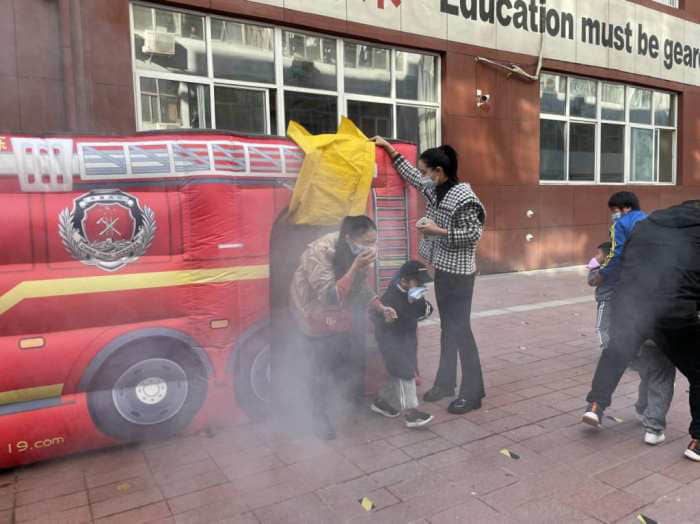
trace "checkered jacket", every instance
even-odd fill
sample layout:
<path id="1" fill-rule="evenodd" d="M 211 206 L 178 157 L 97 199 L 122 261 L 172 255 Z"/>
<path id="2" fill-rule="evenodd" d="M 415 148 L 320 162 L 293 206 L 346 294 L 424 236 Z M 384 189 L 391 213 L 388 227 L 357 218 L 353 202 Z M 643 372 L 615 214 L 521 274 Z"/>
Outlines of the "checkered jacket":
<path id="1" fill-rule="evenodd" d="M 437 269 L 450 273 L 468 275 L 473 274 L 476 270 L 476 256 L 477 246 L 483 232 L 486 213 L 483 205 L 467 183 L 460 183 L 451 188 L 438 205 L 436 189 L 425 183 L 420 171 L 400 155 L 394 161 L 395 167 L 402 178 L 413 186 L 425 197 L 428 217 L 440 227 L 448 231 L 447 237 L 430 237 L 421 239 L 419 246 L 419 254 Z"/>

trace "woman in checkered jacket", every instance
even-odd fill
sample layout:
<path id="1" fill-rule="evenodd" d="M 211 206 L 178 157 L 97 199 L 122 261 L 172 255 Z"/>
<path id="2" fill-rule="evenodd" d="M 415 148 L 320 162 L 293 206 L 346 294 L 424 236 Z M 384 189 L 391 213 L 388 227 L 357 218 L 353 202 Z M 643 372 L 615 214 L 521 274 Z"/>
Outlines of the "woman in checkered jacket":
<path id="1" fill-rule="evenodd" d="M 418 253 L 435 268 L 435 293 L 441 320 L 441 354 L 435 385 L 424 395 L 424 400 L 430 402 L 454 396 L 457 376 L 457 354 L 461 362 L 462 381 L 458 397 L 449 404 L 448 411 L 455 414 L 462 414 L 481 407 L 481 400 L 485 394 L 478 350 L 470 325 L 471 307 L 476 269 L 475 262 L 477 246 L 482 234 L 485 220 L 485 208 L 468 183 L 460 183 L 458 177 L 458 161 L 456 151 L 449 145 L 428 149 L 421 154 L 416 168 L 380 136 L 372 140 L 389 154 L 398 173 L 422 194 L 426 201 L 427 216 L 416 225 L 422 236 Z"/>

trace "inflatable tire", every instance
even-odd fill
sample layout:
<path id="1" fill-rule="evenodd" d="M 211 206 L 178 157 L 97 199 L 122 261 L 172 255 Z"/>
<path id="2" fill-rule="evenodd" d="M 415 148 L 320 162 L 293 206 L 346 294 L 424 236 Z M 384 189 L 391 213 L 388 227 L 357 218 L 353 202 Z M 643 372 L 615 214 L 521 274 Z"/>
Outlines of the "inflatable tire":
<path id="1" fill-rule="evenodd" d="M 271 358 L 270 329 L 267 325 L 256 332 L 236 349 L 234 377 L 235 394 L 238 403 L 252 420 L 260 420 L 268 415 L 273 394 L 271 375 Z"/>
<path id="2" fill-rule="evenodd" d="M 207 396 L 208 380 L 201 363 L 187 345 L 180 341 L 164 337 L 154 337 L 133 343 L 119 350 L 105 361 L 93 379 L 87 393 L 90 415 L 97 428 L 108 436 L 122 442 L 168 438 L 185 429 L 202 406 Z"/>

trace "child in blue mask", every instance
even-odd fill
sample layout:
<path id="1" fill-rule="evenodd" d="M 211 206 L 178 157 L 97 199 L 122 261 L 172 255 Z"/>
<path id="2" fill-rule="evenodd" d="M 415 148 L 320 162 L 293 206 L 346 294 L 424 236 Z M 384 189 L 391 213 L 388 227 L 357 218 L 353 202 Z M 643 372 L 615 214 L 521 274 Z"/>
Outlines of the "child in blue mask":
<path id="1" fill-rule="evenodd" d="M 426 284 L 432 280 L 425 265 L 412 259 L 404 264 L 380 300 L 384 306 L 393 308 L 397 314 L 396 320 L 387 322 L 384 317 L 374 317 L 375 337 L 384 360 L 390 379 L 380 390 L 371 407 L 372 411 L 391 418 L 404 414 L 406 426 L 412 428 L 426 425 L 433 419 L 432 415 L 418 410 L 415 376 L 417 365 L 417 323 L 432 313 L 432 305 L 423 298 L 427 292 Z"/>

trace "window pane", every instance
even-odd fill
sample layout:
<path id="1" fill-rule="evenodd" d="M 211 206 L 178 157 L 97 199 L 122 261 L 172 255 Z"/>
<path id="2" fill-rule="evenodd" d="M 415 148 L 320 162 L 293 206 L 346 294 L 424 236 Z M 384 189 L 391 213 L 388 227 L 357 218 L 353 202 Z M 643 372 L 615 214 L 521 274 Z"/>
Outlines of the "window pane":
<path id="1" fill-rule="evenodd" d="M 624 86 L 604 83 L 602 84 L 601 105 L 601 118 L 605 120 L 625 121 L 625 102 L 624 98 L 625 94 L 625 90 Z"/>
<path id="2" fill-rule="evenodd" d="M 540 125 L 540 176 L 541 180 L 557 181 L 564 181 L 566 172 L 565 165 L 565 145 L 566 147 L 565 133 L 566 123 L 561 121 L 541 120 Z"/>
<path id="3" fill-rule="evenodd" d="M 595 125 L 590 124 L 570 123 L 570 133 L 569 137 L 570 141 L 569 160 L 569 180 L 574 181 L 594 181 L 595 173 Z"/>
<path id="4" fill-rule="evenodd" d="M 158 79 L 141 78 L 140 84 L 142 91 L 141 130 L 180 128 L 210 128 L 209 113 L 210 109 L 209 100 L 209 89 L 206 85 Z M 148 89 L 156 89 L 149 93 Z M 148 108 L 144 107 L 147 103 Z"/>
<path id="5" fill-rule="evenodd" d="M 392 105 L 350 100 L 347 102 L 348 112 L 348 118 L 354 122 L 363 132 L 367 137 L 378 136 L 393 136 L 392 115 Z"/>
<path id="6" fill-rule="evenodd" d="M 311 134 L 332 133 L 337 131 L 338 122 L 337 109 L 337 97 L 333 96 L 302 93 L 286 91 L 284 95 L 285 105 L 285 119 L 287 126 L 290 120 L 295 120 L 308 130 Z"/>
<path id="7" fill-rule="evenodd" d="M 566 77 L 549 74 L 542 74 L 540 81 L 541 112 L 550 114 L 565 115 L 566 109 Z"/>
<path id="8" fill-rule="evenodd" d="M 334 39 L 314 37 L 288 31 L 283 31 L 284 85 L 337 91 L 336 43 Z"/>
<path id="9" fill-rule="evenodd" d="M 353 93 L 387 97 L 391 95 L 390 51 L 387 49 L 346 42 L 344 46 L 344 63 L 345 91 Z"/>
<path id="10" fill-rule="evenodd" d="M 660 126 L 668 126 L 670 127 L 675 125 L 675 118 L 673 110 L 673 98 L 671 94 L 656 92 L 654 94 L 654 105 L 655 125 Z"/>
<path id="11" fill-rule="evenodd" d="M 420 152 L 437 145 L 437 110 L 429 108 L 424 108 L 405 106 L 397 106 L 397 138 L 417 144 Z"/>
<path id="12" fill-rule="evenodd" d="M 253 82 L 275 83 L 274 60 L 274 34 L 272 28 L 215 19 L 211 20 L 212 35 L 212 48 L 214 77 Z"/>
<path id="13" fill-rule="evenodd" d="M 171 72 L 187 74 L 207 75 L 206 45 L 204 39 L 204 17 L 187 14 L 166 10 L 148 8 L 149 16 L 151 11 L 155 11 L 155 29 L 151 28 L 150 23 L 146 25 L 146 12 L 140 12 L 139 17 L 143 20 L 134 29 L 134 46 L 137 69 L 165 72 Z"/>
<path id="14" fill-rule="evenodd" d="M 624 144 L 625 128 L 623 125 L 601 124 L 601 168 L 600 181 L 604 183 L 622 183 L 624 180 Z"/>
<path id="15" fill-rule="evenodd" d="M 401 99 L 433 102 L 437 102 L 437 61 L 435 56 L 396 51 L 396 88 L 397 98 Z"/>
<path id="16" fill-rule="evenodd" d="M 215 86 L 215 101 L 216 123 L 217 129 L 226 129 L 239 132 L 261 134 L 266 133 L 265 118 L 265 93 L 262 91 Z"/>
<path id="17" fill-rule="evenodd" d="M 597 85 L 597 81 L 577 78 L 570 78 L 570 115 L 574 117 L 596 118 Z"/>
<path id="18" fill-rule="evenodd" d="M 632 128 L 631 133 L 631 180 L 637 182 L 649 182 L 653 181 L 653 131 L 646 129 Z"/>
<path id="19" fill-rule="evenodd" d="M 662 129 L 657 131 L 657 150 L 656 154 L 658 158 L 658 167 L 659 171 L 658 178 L 659 182 L 671 183 L 673 180 L 673 151 L 674 131 Z"/>
<path id="20" fill-rule="evenodd" d="M 629 88 L 631 92 L 630 107 L 630 121 L 634 123 L 647 124 L 652 124 L 651 111 L 652 93 L 650 90 L 635 88 Z"/>
<path id="21" fill-rule="evenodd" d="M 134 4 L 133 9 L 134 28 L 138 30 L 153 29 L 152 9 Z"/>

